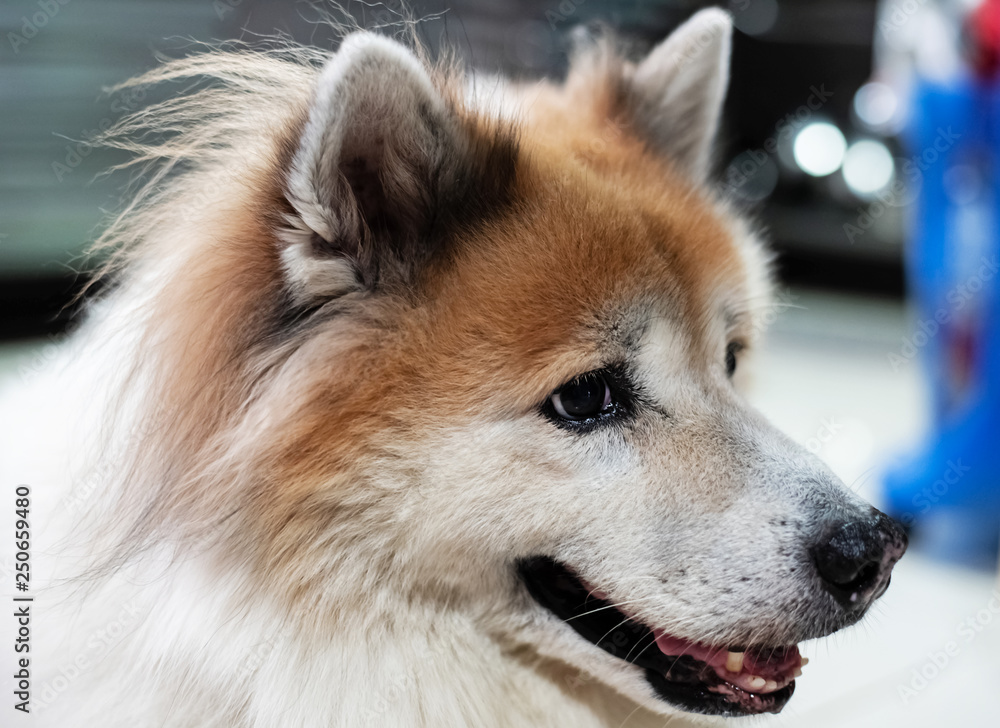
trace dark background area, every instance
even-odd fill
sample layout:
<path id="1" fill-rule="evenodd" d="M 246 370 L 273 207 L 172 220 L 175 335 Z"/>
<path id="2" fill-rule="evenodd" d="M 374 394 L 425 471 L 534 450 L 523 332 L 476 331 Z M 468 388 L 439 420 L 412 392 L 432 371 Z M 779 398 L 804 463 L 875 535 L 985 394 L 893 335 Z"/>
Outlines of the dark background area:
<path id="1" fill-rule="evenodd" d="M 71 299 L 87 280 L 85 251 L 107 211 L 117 208 L 123 180 L 99 173 L 120 159 L 106 151 L 78 144 L 91 133 L 149 100 L 101 92 L 103 88 L 155 66 L 157 52 L 176 57 L 197 49 L 196 41 L 255 38 L 277 32 L 333 50 L 337 33 L 321 21 L 320 3 L 254 0 L 55 0 L 51 3 L 5 2 L 0 7 L 0 338 L 46 334 L 64 328 L 72 313 Z M 783 119 L 803 105 L 819 82 L 830 97 L 814 117 L 834 122 L 849 135 L 853 94 L 870 76 L 876 3 L 865 0 L 735 0 L 728 4 L 736 24 L 731 88 L 720 140 L 719 171 L 724 178 L 727 163 L 778 134 Z M 437 0 L 407 3 L 428 46 L 452 45 L 477 68 L 528 78 L 564 73 L 569 32 L 576 26 L 602 20 L 642 47 L 656 42 L 697 9 L 719 2 L 578 0 L 546 1 Z M 779 270 L 784 283 L 842 289 L 889 296 L 902 296 L 902 222 L 896 209 L 858 240 L 849 241 L 842 226 L 856 222 L 866 203 L 835 187 L 837 183 L 776 167 L 777 183 L 748 204 L 780 253 Z M 399 20 L 402 5 L 394 0 L 384 4 L 344 3 L 344 8 L 367 28 Z"/>

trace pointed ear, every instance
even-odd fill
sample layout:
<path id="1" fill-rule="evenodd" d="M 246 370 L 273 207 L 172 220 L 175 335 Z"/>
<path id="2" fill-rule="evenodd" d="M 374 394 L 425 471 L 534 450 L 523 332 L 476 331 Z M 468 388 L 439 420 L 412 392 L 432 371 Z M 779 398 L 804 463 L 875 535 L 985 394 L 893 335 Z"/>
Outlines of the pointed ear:
<path id="1" fill-rule="evenodd" d="M 632 98 L 634 119 L 641 133 L 666 155 L 675 161 L 684 172 L 698 181 L 704 181 L 710 170 L 712 144 L 717 128 L 729 77 L 732 25 L 729 15 L 722 10 L 712 8 L 698 12 L 651 51 L 635 69 L 629 85 Z"/>
<path id="2" fill-rule="evenodd" d="M 287 245 L 281 256 L 293 290 L 300 303 L 372 287 L 391 279 L 406 278 L 428 253 L 426 237 L 445 178 L 456 175 L 455 164 L 465 153 L 460 125 L 435 86 L 424 64 L 399 43 L 375 34 L 359 33 L 349 36 L 319 74 L 305 124 L 287 176 L 287 198 L 295 212 L 282 236 Z"/>

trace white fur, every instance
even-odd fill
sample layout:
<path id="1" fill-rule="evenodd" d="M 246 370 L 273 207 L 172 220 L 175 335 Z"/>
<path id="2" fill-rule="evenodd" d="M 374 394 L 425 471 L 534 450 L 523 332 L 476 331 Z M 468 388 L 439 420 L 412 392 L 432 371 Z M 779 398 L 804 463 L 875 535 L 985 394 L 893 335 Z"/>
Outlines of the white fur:
<path id="1" fill-rule="evenodd" d="M 640 99 L 639 120 L 662 151 L 677 162 L 686 173 L 699 180 L 706 179 L 710 170 L 711 147 L 718 125 L 723 100 L 728 83 L 732 23 L 728 14 L 718 8 L 700 11 L 655 48 L 636 68 L 633 84 Z"/>
<path id="2" fill-rule="evenodd" d="M 308 613 L 284 613 L 266 598 L 255 598 L 244 573 L 220 573 L 211 553 L 175 563 L 169 552 L 150 552 L 101 585 L 82 602 L 78 591 L 92 585 L 60 581 L 77 573 L 81 561 L 64 550 L 67 535 L 78 534 L 86 507 L 106 502 L 112 494 L 101 490 L 79 493 L 80 477 L 95 466 L 91 463 L 70 467 L 44 453 L 77 453 L 81 435 L 96 425 L 88 381 L 106 392 L 119 369 L 112 362 L 133 355 L 128 317 L 96 316 L 87 335 L 82 335 L 29 384 L 3 389 L 0 406 L 5 416 L 3 480 L 32 485 L 34 540 L 33 571 L 40 585 L 33 608 L 33 697 L 31 725 L 37 728 L 74 726 L 141 727 L 224 726 L 235 728 L 366 726 L 397 728 L 416 726 L 614 726 L 636 709 L 583 671 L 607 659 L 579 646 L 580 668 L 539 670 L 537 658 L 521 663 L 504 652 L 515 647 L 488 639 L 482 630 L 485 621 L 506 632 L 513 624 L 484 589 L 484 599 L 466 614 L 412 608 L 392 584 L 362 600 L 355 599 L 356 578 L 346 571 L 342 584 L 329 591 L 341 610 L 339 634 L 325 635 Z M 511 465 L 505 460 L 518 446 L 520 431 L 487 429 L 449 433 L 445 442 L 427 443 L 459 453 L 455 462 L 435 474 L 442 485 L 436 494 L 410 492 L 399 508 L 439 509 L 438 502 L 475 496 L 467 487 L 470 468 L 478 473 Z M 410 543 L 411 556 L 431 560 L 447 570 L 447 555 L 428 548 L 443 530 L 460 525 L 426 518 Z M 637 711 L 627 725 L 660 725 L 663 720 Z M 566 699 L 567 684 L 591 694 L 587 700 Z M 394 473 L 383 472 L 381 486 L 393 490 Z M 527 625 L 545 642 L 546 625 Z M 497 449 L 503 457 L 483 459 L 479 454 Z M 131 308 L 119 298 L 120 313 Z M 413 452 L 410 466 L 421 466 Z"/>

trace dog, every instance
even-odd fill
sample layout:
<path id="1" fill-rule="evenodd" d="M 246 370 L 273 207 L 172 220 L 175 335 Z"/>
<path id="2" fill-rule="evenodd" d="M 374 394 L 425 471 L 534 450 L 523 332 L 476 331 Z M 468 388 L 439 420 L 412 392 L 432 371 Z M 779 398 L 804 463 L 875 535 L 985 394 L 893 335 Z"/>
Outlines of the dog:
<path id="1" fill-rule="evenodd" d="M 107 285 L 72 336 L 27 380 L 4 393 L 3 482 L 22 485 L 32 524 L 31 653 L 16 685 L 36 726 L 272 727 L 391 726 L 658 726 L 778 711 L 788 702 L 804 662 L 796 645 L 856 623 L 884 590 L 907 541 L 899 526 L 851 493 L 822 462 L 768 424 L 742 397 L 745 362 L 759 342 L 770 290 L 772 258 L 753 227 L 711 185 L 712 147 L 728 78 L 732 23 L 723 11 L 701 10 L 642 58 L 632 60 L 611 37 L 581 37 L 564 82 L 515 83 L 428 58 L 417 44 L 361 30 L 347 35 L 335 53 L 288 45 L 261 50 L 233 46 L 172 61 L 121 88 L 182 81 L 187 91 L 118 121 L 103 140 L 131 151 L 144 173 L 142 184 L 99 241 L 111 250 Z"/>

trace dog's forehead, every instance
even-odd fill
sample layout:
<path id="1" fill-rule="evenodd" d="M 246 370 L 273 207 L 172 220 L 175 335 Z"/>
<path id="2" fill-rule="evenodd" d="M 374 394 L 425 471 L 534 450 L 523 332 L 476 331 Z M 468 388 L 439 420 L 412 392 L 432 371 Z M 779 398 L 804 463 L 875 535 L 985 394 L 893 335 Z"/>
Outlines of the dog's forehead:
<path id="1" fill-rule="evenodd" d="M 672 176 L 667 166 L 641 156 L 614 169 L 598 169 L 568 154 L 564 148 L 543 146 L 531 150 L 518 173 L 517 203 L 502 215 L 488 221 L 461 241 L 460 253 L 432 283 L 439 331 L 447 319 L 449 331 L 474 331 L 527 368 L 581 369 L 581 358 L 592 357 L 595 366 L 613 350 L 636 347 L 645 336 L 650 320 L 664 320 L 692 342 L 701 341 L 717 320 L 727 325 L 726 301 L 744 295 L 748 273 L 734 228 L 709 197 Z"/>

